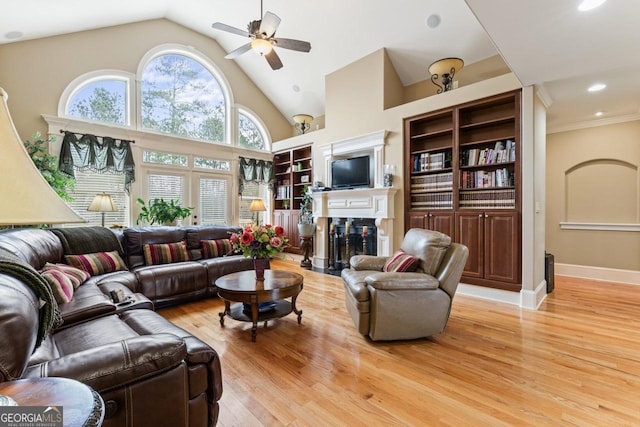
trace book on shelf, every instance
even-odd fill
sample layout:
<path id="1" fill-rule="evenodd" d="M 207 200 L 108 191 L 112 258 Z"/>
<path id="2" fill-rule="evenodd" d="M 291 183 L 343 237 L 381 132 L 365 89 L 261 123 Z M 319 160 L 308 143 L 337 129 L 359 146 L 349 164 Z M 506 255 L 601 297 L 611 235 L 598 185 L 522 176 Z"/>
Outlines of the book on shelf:
<path id="1" fill-rule="evenodd" d="M 415 210 L 425 210 L 448 209 L 452 209 L 453 203 L 453 196 L 451 192 L 444 192 L 440 193 L 411 194 L 411 208 Z"/>
<path id="2" fill-rule="evenodd" d="M 447 172 L 443 173 L 430 175 L 416 176 L 411 177 L 411 191 L 449 190 L 452 190 L 453 186 L 453 172 Z"/>
<path id="3" fill-rule="evenodd" d="M 491 171 L 480 170 L 474 171 L 460 171 L 460 187 L 463 189 L 484 188 L 505 187 L 514 186 L 514 175 L 506 168 L 503 168 Z"/>
<path id="4" fill-rule="evenodd" d="M 471 166 L 486 165 L 509 162 L 514 162 L 516 157 L 516 144 L 511 140 L 501 141 L 496 141 L 494 147 L 487 147 L 482 149 L 474 148 L 462 151 L 460 155 L 460 166 Z"/>
<path id="5" fill-rule="evenodd" d="M 503 190 L 488 190 L 468 192 L 461 191 L 459 197 L 459 208 L 484 209 L 490 208 L 493 209 L 515 209 L 515 189 L 505 189 Z"/>
<path id="6" fill-rule="evenodd" d="M 447 151 L 442 152 L 432 153 L 422 153 L 413 155 L 412 164 L 413 162 L 413 171 L 418 172 L 436 170 L 447 168 L 451 167 L 451 152 Z"/>

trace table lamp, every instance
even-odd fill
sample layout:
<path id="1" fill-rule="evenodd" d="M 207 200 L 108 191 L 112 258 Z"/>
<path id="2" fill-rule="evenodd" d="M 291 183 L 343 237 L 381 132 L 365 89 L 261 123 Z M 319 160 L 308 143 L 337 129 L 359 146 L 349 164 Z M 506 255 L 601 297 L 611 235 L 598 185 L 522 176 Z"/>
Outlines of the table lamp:
<path id="1" fill-rule="evenodd" d="M 116 212 L 117 209 L 111 195 L 103 193 L 95 196 L 87 210 L 88 211 L 96 212 L 100 212 L 102 216 L 102 227 L 106 226 L 105 225 L 105 212 Z"/>
<path id="2" fill-rule="evenodd" d="M 251 203 L 250 208 L 249 206 L 249 211 L 254 212 L 255 212 L 255 217 L 254 222 L 259 225 L 259 212 L 266 211 L 266 208 L 264 202 L 260 199 L 254 199 Z"/>

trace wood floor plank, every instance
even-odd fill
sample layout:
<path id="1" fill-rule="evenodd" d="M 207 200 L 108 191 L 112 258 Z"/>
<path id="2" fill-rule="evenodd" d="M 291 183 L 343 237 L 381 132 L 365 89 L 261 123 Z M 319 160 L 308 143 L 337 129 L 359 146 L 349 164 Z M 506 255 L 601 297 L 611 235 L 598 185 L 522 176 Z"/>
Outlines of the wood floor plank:
<path id="1" fill-rule="evenodd" d="M 345 308 L 343 284 L 340 278 L 300 269 L 295 262 L 274 261 L 271 267 L 299 272 L 304 275 L 304 288 L 297 301 L 298 308 L 303 310 L 301 326 L 293 315 L 259 324 L 257 342 L 251 343 L 251 324 L 227 319 L 221 328 L 218 315 L 225 305 L 216 298 L 163 309 L 158 312 L 211 345 L 221 356 L 224 390 L 220 405 L 219 426 L 439 426 L 510 426 L 515 425 L 640 426 L 640 286 L 556 277 L 555 289 L 535 312 L 513 306 L 461 295 L 455 297 L 450 320 L 444 333 L 427 339 L 396 342 L 373 342 L 357 332 Z"/>

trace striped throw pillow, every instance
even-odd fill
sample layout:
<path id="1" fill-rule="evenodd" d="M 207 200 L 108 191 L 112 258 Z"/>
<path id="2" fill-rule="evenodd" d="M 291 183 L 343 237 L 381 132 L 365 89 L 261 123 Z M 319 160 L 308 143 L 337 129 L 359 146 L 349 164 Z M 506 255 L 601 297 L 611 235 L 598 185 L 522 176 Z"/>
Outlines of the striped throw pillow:
<path id="1" fill-rule="evenodd" d="M 66 255 L 65 258 L 66 263 L 85 271 L 93 276 L 121 270 L 127 270 L 126 265 L 116 250 L 111 252 L 102 252 L 80 255 Z"/>
<path id="2" fill-rule="evenodd" d="M 58 264 L 46 263 L 44 269 L 45 270 L 54 268 L 59 270 L 63 272 L 71 281 L 75 290 L 82 284 L 91 277 L 90 274 L 83 270 L 66 264 Z"/>
<path id="3" fill-rule="evenodd" d="M 46 280 L 50 287 L 57 303 L 60 304 L 67 303 L 72 300 L 74 289 L 72 281 L 60 270 L 56 268 L 45 268 L 41 273 L 42 277 Z"/>
<path id="4" fill-rule="evenodd" d="M 401 251 L 398 251 L 391 256 L 384 265 L 383 271 L 388 272 L 412 272 L 416 270 L 419 264 L 419 259 L 411 255 L 405 253 Z"/>
<path id="5" fill-rule="evenodd" d="M 185 241 L 178 242 L 163 244 L 145 244 L 143 247 L 145 262 L 148 265 L 166 264 L 186 261 L 190 260 Z"/>
<path id="6" fill-rule="evenodd" d="M 232 252 L 233 248 L 230 239 L 218 239 L 216 240 L 201 240 L 200 242 L 202 250 L 202 254 L 203 258 L 210 258 L 221 257 L 226 255 Z"/>

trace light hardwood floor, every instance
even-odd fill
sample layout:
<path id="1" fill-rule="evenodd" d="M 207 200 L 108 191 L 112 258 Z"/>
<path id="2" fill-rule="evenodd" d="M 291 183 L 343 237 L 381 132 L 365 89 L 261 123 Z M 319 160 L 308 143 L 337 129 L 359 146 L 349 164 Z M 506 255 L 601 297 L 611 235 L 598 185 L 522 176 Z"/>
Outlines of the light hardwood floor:
<path id="1" fill-rule="evenodd" d="M 293 315 L 259 326 L 257 342 L 251 343 L 250 324 L 227 319 L 222 329 L 217 318 L 224 304 L 217 298 L 160 310 L 161 314 L 205 341 L 218 351 L 222 361 L 224 392 L 220 404 L 219 426 L 509 426 L 513 425 L 640 426 L 640 286 L 556 277 L 556 288 L 537 311 L 524 310 L 514 306 L 458 295 L 454 300 L 452 313 L 445 332 L 432 338 L 401 342 L 373 342 L 357 333 L 346 311 L 342 279 L 300 269 L 295 262 L 274 262 L 271 268 L 295 270 L 304 274 L 304 289 L 298 299 L 298 307 L 303 310 L 302 325 L 298 325 Z"/>

